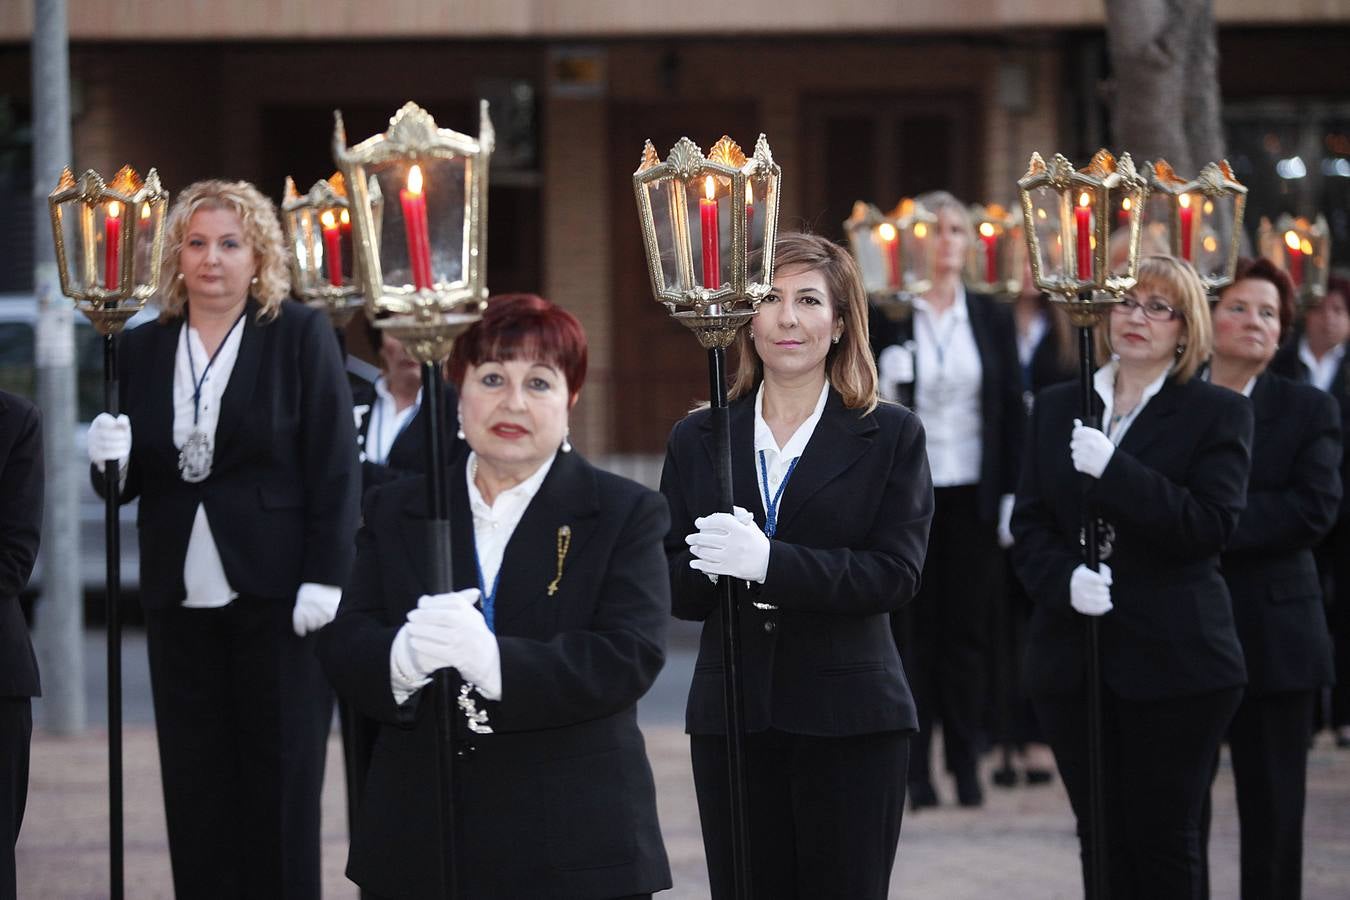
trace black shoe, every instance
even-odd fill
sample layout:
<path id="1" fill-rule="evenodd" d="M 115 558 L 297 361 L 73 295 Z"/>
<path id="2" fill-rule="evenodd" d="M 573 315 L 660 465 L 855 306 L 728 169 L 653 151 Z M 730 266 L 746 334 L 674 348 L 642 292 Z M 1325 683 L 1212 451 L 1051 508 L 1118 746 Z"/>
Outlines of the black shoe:
<path id="1" fill-rule="evenodd" d="M 956 776 L 958 802 L 963 807 L 973 808 L 983 806 L 983 793 L 977 776 L 973 772 Z"/>
<path id="2" fill-rule="evenodd" d="M 990 778 L 996 786 L 1007 788 L 1015 787 L 1018 779 L 1016 770 L 1010 766 L 1005 766 L 994 770 Z"/>
<path id="3" fill-rule="evenodd" d="M 908 790 L 911 810 L 917 810 L 925 808 L 936 808 L 939 804 L 938 798 L 930 781 L 911 782 L 908 786 Z"/>
<path id="4" fill-rule="evenodd" d="M 1047 769 L 1032 768 L 1028 768 L 1025 773 L 1025 778 L 1028 785 L 1033 786 L 1048 784 L 1053 780 L 1053 772 Z"/>

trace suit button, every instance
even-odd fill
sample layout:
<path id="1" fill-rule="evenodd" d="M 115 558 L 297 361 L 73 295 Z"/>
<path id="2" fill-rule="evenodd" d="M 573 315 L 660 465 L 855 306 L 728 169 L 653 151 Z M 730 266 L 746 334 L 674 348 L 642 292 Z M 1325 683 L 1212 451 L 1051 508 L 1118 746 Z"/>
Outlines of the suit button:
<path id="1" fill-rule="evenodd" d="M 773 620 L 766 620 L 763 624 L 763 630 L 767 633 L 772 634 L 776 629 L 776 622 Z"/>

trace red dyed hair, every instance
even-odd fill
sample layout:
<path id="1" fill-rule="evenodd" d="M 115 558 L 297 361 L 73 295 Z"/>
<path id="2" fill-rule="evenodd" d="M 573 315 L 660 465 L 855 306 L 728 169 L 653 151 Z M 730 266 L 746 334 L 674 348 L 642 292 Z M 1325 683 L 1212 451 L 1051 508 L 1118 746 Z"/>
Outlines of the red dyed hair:
<path id="1" fill-rule="evenodd" d="M 588 357 L 586 337 L 579 321 L 564 309 L 537 295 L 521 293 L 489 297 L 487 310 L 482 318 L 457 339 L 449 360 L 449 376 L 457 388 L 461 387 L 468 367 L 485 363 L 525 360 L 542 362 L 558 370 L 565 377 L 569 393 L 574 397 L 579 393 L 585 379 Z"/>
<path id="2" fill-rule="evenodd" d="M 1240 256 L 1236 263 L 1233 284 L 1245 279 L 1263 280 L 1272 284 L 1277 289 L 1279 317 L 1282 337 L 1288 334 L 1294 320 L 1295 312 L 1294 286 L 1289 276 L 1281 269 L 1265 257 L 1249 258 Z M 1221 290 L 1219 297 L 1223 294 Z"/>

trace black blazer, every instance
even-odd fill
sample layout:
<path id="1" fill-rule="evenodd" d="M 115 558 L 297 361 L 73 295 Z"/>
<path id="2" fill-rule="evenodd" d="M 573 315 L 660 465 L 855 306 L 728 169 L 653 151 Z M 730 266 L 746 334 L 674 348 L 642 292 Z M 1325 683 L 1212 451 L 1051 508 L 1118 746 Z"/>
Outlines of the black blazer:
<path id="1" fill-rule="evenodd" d="M 361 456 L 362 490 L 408 475 L 426 472 L 426 429 L 427 407 L 420 406 L 395 439 L 385 463 L 375 463 Z M 448 465 L 465 452 L 465 443 L 456 436 L 458 396 L 453 385 L 447 382 L 443 385 L 442 448 L 443 465 Z M 372 419 L 371 411 L 377 395 L 373 383 L 361 380 L 359 384 L 352 383 L 354 409 L 366 407 L 356 424 L 356 439 L 359 453 L 363 451 Z"/>
<path id="2" fill-rule="evenodd" d="M 981 519 L 991 526 L 996 525 L 1001 495 L 1013 493 L 1016 487 L 1023 440 L 1024 403 L 1022 397 L 1022 379 L 1013 321 L 1009 307 L 988 296 L 967 292 L 966 299 L 972 333 L 981 361 L 981 463 L 978 490 L 978 508 Z M 876 355 L 892 344 L 904 344 L 914 339 L 914 320 L 912 316 L 902 321 L 892 321 L 874 311 L 869 317 L 872 344 Z M 915 382 L 899 390 L 900 401 L 923 417 L 924 411 L 916 405 L 917 365 Z"/>
<path id="3" fill-rule="evenodd" d="M 31 574 L 40 542 L 44 495 L 44 471 L 40 414 L 34 404 L 19 396 L 0 390 L 0 697 L 32 697 L 40 695 L 39 673 L 19 597 Z"/>
<path id="4" fill-rule="evenodd" d="M 669 595 L 660 540 L 669 522 L 664 504 L 655 493 L 591 466 L 576 453 L 560 453 L 505 549 L 496 601 L 495 625 L 502 665 L 502 700 L 480 703 L 496 733 L 474 737 L 474 754 L 457 763 L 458 859 L 462 861 L 462 897 L 608 898 L 664 890 L 671 880 L 656 813 L 654 782 L 636 720 L 636 704 L 662 668 Z M 367 496 L 355 570 L 335 620 L 320 633 L 319 655 L 340 696 L 381 723 L 353 835 L 347 875 L 382 898 L 419 898 L 439 896 L 440 866 L 433 710 L 420 691 L 399 707 L 390 686 L 390 650 L 395 635 L 420 595 L 431 592 L 424 476 L 413 476 L 374 488 Z M 451 494 L 454 586 L 461 589 L 478 583 L 463 458 L 446 469 Z M 547 587 L 558 575 L 558 531 L 570 525 L 571 541 L 553 597 Z"/>
<path id="5" fill-rule="evenodd" d="M 1260 376 L 1250 396 L 1255 416 L 1251 474 L 1246 507 L 1222 557 L 1223 572 L 1232 596 L 1237 626 L 1247 664 L 1249 695 L 1313 689 L 1333 681 L 1333 664 L 1317 569 L 1312 551 L 1335 522 L 1342 491 L 1340 474 L 1341 432 L 1339 411 L 1330 397 L 1311 386 L 1297 384 L 1270 372 Z"/>
<path id="6" fill-rule="evenodd" d="M 749 732 L 773 728 L 810 735 L 851 735 L 917 728 L 914 704 L 891 631 L 889 614 L 907 604 L 918 590 L 934 504 L 922 426 L 916 415 L 888 402 L 867 415 L 846 408 L 834 389 L 785 491 L 764 585 L 752 585 L 740 602 L 745 720 Z M 674 613 L 679 618 L 705 621 L 687 707 L 686 730 L 696 734 L 725 734 L 720 612 L 714 587 L 704 574 L 690 568 L 685 536 L 695 531 L 694 519 L 717 511 L 712 422 L 709 411 L 701 409 L 677 423 L 670 438 L 660 487 L 671 508 L 671 527 L 666 539 Z M 754 451 L 754 394 L 737 399 L 730 408 L 734 503 L 752 512 L 762 529 L 764 518 Z M 749 600 L 776 604 L 777 611 L 754 609 Z"/>
<path id="7" fill-rule="evenodd" d="M 1300 383 L 1310 383 L 1311 373 L 1298 354 L 1298 347 L 1302 331 L 1297 331 L 1282 346 L 1269 366 L 1270 371 Z M 1339 406 L 1342 429 L 1350 422 L 1350 352 L 1347 352 L 1333 378 L 1327 392 Z M 1343 493 L 1338 515 L 1338 523 L 1326 540 L 1332 552 L 1350 555 L 1350 497 Z M 1345 453 L 1343 446 L 1340 468 L 1343 485 L 1350 481 L 1350 453 Z"/>
<path id="8" fill-rule="evenodd" d="M 1135 419 L 1101 476 L 1085 489 L 1100 518 L 1115 531 L 1110 556 L 1113 610 L 1100 618 L 1100 651 L 1104 682 L 1119 696 L 1137 701 L 1204 693 L 1245 683 L 1245 672 L 1228 589 L 1219 570 L 1219 554 L 1232 535 L 1245 502 L 1253 424 L 1251 405 L 1243 396 L 1192 377 L 1185 385 L 1169 379 Z M 1072 609 L 1069 597 L 1070 573 L 1081 563 L 1080 538 L 1084 478 L 1073 469 L 1069 449 L 1073 418 L 1080 417 L 1078 384 L 1068 383 L 1047 389 L 1036 399 L 1012 524 L 1014 566 L 1034 603 L 1024 669 L 1030 693 L 1043 696 L 1081 693 L 1085 675 L 1083 616 Z"/>
<path id="9" fill-rule="evenodd" d="M 196 508 L 203 503 L 229 584 L 242 594 L 292 601 L 301 582 L 344 586 L 350 569 L 359 505 L 359 482 L 350 390 L 330 324 L 323 314 L 292 301 L 284 301 L 276 318 L 262 325 L 256 321 L 257 303 L 251 297 L 247 304 L 239 352 L 221 401 L 211 476 L 197 484 L 182 481 L 178 468 L 178 450 L 173 443 L 173 385 L 176 351 L 183 320 L 149 322 L 125 334 L 120 346 L 122 407 L 133 425 L 133 449 L 122 501 L 140 497 L 137 520 L 140 536 L 142 601 L 148 609 L 177 606 L 184 597 L 183 566 Z M 102 469 L 93 469 L 95 488 L 102 490 Z"/>

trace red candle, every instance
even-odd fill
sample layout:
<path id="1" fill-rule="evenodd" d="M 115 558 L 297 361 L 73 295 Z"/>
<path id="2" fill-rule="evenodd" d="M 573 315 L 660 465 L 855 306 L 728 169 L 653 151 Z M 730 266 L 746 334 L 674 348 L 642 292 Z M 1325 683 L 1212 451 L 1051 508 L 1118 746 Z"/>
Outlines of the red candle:
<path id="1" fill-rule="evenodd" d="M 898 232 L 894 225 L 888 222 L 883 222 L 878 228 L 878 235 L 882 243 L 887 269 L 887 285 L 891 288 L 898 288 L 901 282 L 902 269 L 899 248 Z"/>
<path id="2" fill-rule="evenodd" d="M 985 281 L 991 284 L 997 282 L 997 240 L 994 226 L 988 222 L 983 222 L 979 227 L 980 236 L 984 246 L 985 254 Z"/>
<path id="3" fill-rule="evenodd" d="M 703 283 L 705 288 L 715 291 L 720 285 L 720 244 L 718 206 L 715 196 L 715 186 L 713 176 L 708 176 L 705 181 L 705 198 L 700 199 L 703 273 Z"/>
<path id="4" fill-rule="evenodd" d="M 1288 249 L 1288 267 L 1290 279 L 1295 287 L 1300 287 L 1303 279 L 1303 255 L 1301 241 L 1297 233 L 1291 230 L 1285 233 L 1285 242 Z"/>
<path id="5" fill-rule="evenodd" d="M 1077 268 L 1078 279 L 1082 281 L 1090 281 L 1092 277 L 1092 249 L 1091 245 L 1092 223 L 1091 197 L 1086 191 L 1080 195 L 1079 204 L 1075 209 Z"/>
<path id="6" fill-rule="evenodd" d="M 414 285 L 419 290 L 432 288 L 431 259 L 423 179 L 420 166 L 414 165 L 410 168 L 406 189 L 399 191 L 405 227 L 405 233 Z"/>
<path id="7" fill-rule="evenodd" d="M 122 205 L 117 201 L 110 201 L 107 206 L 105 218 L 105 267 L 104 288 L 111 291 L 118 291 L 120 284 L 119 261 L 120 245 L 121 216 Z"/>
<path id="8" fill-rule="evenodd" d="M 1130 197 L 1126 197 L 1122 199 L 1121 204 L 1117 212 L 1118 223 L 1119 227 L 1128 228 L 1130 223 L 1130 213 L 1132 206 L 1132 201 Z"/>
<path id="9" fill-rule="evenodd" d="M 746 202 L 746 245 L 747 251 L 751 251 L 753 245 L 754 199 L 753 184 L 747 180 L 745 196 Z"/>
<path id="10" fill-rule="evenodd" d="M 322 228 L 328 278 L 330 285 L 339 287 L 343 284 L 341 238 L 340 228 L 337 219 L 332 210 L 325 210 L 320 216 Z"/>
<path id="11" fill-rule="evenodd" d="M 1192 242 L 1194 210 L 1191 205 L 1191 199 L 1189 194 L 1183 193 L 1178 198 L 1180 221 L 1180 245 L 1181 257 L 1189 262 L 1192 258 Z"/>

